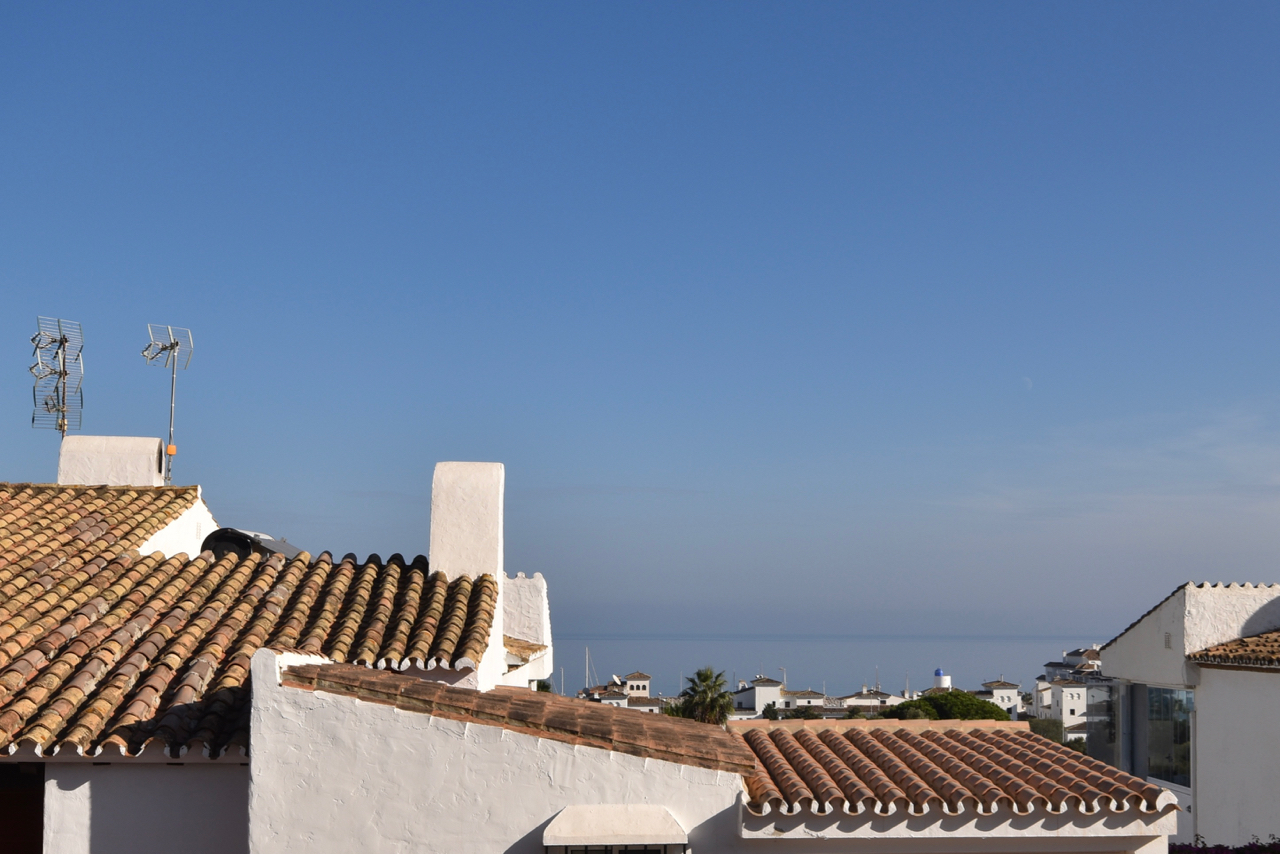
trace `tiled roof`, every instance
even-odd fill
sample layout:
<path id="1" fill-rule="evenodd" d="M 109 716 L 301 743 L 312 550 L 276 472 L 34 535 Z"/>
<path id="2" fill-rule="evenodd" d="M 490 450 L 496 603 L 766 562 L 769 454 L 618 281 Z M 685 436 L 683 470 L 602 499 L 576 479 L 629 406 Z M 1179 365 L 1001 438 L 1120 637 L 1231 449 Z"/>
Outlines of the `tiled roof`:
<path id="1" fill-rule="evenodd" d="M 1264 669 L 1273 669 L 1280 668 L 1280 630 L 1274 630 L 1248 637 L 1235 639 L 1189 654 L 1186 659 L 1200 664 L 1219 665 Z"/>
<path id="2" fill-rule="evenodd" d="M 652 697 L 639 697 L 633 696 L 628 698 L 627 703 L 628 707 L 644 707 L 648 708 L 655 707 L 660 707 L 664 704 L 662 698 Z"/>
<path id="3" fill-rule="evenodd" d="M 627 675 L 622 679 L 631 680 L 648 680 L 652 678 L 649 675 L 638 671 Z"/>
<path id="4" fill-rule="evenodd" d="M 739 738 L 714 725 L 662 715 L 644 714 L 596 703 L 588 703 L 548 693 L 502 688 L 485 693 L 426 681 L 405 674 L 382 672 L 346 665 L 300 665 L 287 668 L 282 682 L 289 687 L 332 693 L 394 706 L 402 710 L 504 729 L 570 744 L 600 748 L 630 755 L 743 774 L 753 773 L 755 758 Z"/>
<path id="5" fill-rule="evenodd" d="M 823 698 L 824 694 L 809 689 L 798 691 L 792 691 L 783 689 L 782 695 L 786 696 L 810 698 Z"/>
<path id="6" fill-rule="evenodd" d="M 931 730 L 850 727 L 845 731 L 801 729 L 748 729 L 742 735 L 759 762 L 747 781 L 750 811 L 759 816 L 772 811 L 859 814 L 871 808 L 882 816 L 903 809 L 917 815 L 935 810 L 946 815 L 972 809 L 985 815 L 1000 807 L 1025 814 L 1038 805 L 1060 812 L 1069 807 L 1089 813 L 1103 809 L 1115 812 L 1134 806 L 1145 812 L 1159 811 L 1177 801 L 1161 788 L 1024 730 L 984 728 Z"/>
<path id="7" fill-rule="evenodd" d="M 752 680 L 751 679 L 751 684 L 755 686 L 779 686 L 783 684 L 782 682 L 768 677 L 759 676 Z"/>
<path id="8" fill-rule="evenodd" d="M 982 683 L 983 687 L 987 688 L 996 689 L 1018 688 L 1021 687 L 1017 684 L 1002 680 L 997 680 L 995 681 Z"/>
<path id="9" fill-rule="evenodd" d="M 58 584 L 62 578 L 90 566 L 101 569 L 106 563 L 131 549 L 137 549 L 197 501 L 197 487 L 162 488 L 70 486 L 21 483 L 0 483 L 0 602 L 25 595 L 24 604 L 40 589 L 41 595 Z"/>
<path id="10" fill-rule="evenodd" d="M 384 564 L 376 555 L 361 564 L 352 555 L 335 564 L 326 552 L 313 561 L 305 552 L 287 563 L 282 555 L 255 554 L 242 560 L 233 553 L 216 562 L 209 553 L 199 557 L 121 554 L 110 560 L 84 559 L 101 540 L 95 539 L 62 564 L 34 561 L 29 572 L 14 572 L 12 563 L 0 570 L 0 748 L 11 752 L 29 744 L 45 755 L 63 749 L 94 755 L 111 745 L 132 756 L 156 740 L 173 755 L 197 744 L 214 757 L 231 745 L 247 747 L 249 657 L 263 645 L 318 654 L 337 660 L 387 667 L 475 666 L 486 650 L 498 588 L 492 576 L 447 580 L 439 573 L 430 574 L 423 557 L 407 564 L 397 554 Z"/>

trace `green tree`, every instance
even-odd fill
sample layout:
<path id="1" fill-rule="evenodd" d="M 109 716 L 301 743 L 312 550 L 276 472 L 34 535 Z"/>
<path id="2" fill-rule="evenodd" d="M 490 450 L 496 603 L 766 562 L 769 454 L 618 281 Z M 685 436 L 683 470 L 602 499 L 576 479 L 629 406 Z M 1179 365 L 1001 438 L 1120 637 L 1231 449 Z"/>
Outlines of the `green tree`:
<path id="1" fill-rule="evenodd" d="M 862 709 L 856 706 L 850 706 L 845 713 L 845 718 L 852 719 L 861 719 L 866 717 Z"/>
<path id="2" fill-rule="evenodd" d="M 779 713 L 776 707 L 776 703 L 771 702 L 765 706 L 762 712 L 763 717 L 768 720 L 775 721 L 779 720 Z"/>
<path id="3" fill-rule="evenodd" d="M 784 714 L 786 719 L 797 719 L 810 720 L 821 719 L 823 716 L 821 709 L 816 706 L 808 705 L 799 707 Z"/>
<path id="4" fill-rule="evenodd" d="M 681 693 L 680 716 L 697 720 L 706 723 L 721 725 L 726 723 L 732 711 L 732 696 L 727 689 L 723 671 L 716 673 L 712 667 L 708 666 L 698 670 L 693 677 L 685 677 L 688 684 Z"/>
<path id="5" fill-rule="evenodd" d="M 924 718 L 932 720 L 985 720 L 1008 721 L 1009 717 L 1006 711 L 990 702 L 963 691 L 953 691 L 945 693 L 933 694 L 885 709 L 882 713 L 882 717 L 899 719 Z"/>
<path id="6" fill-rule="evenodd" d="M 536 690 L 539 692 L 555 693 L 553 687 L 550 681 L 546 680 L 538 680 L 536 684 Z"/>
<path id="7" fill-rule="evenodd" d="M 1034 733 L 1049 739 L 1058 743 L 1062 743 L 1064 739 L 1064 730 L 1062 722 L 1054 719 L 1038 718 L 1033 717 L 1028 721 L 1030 730 Z"/>

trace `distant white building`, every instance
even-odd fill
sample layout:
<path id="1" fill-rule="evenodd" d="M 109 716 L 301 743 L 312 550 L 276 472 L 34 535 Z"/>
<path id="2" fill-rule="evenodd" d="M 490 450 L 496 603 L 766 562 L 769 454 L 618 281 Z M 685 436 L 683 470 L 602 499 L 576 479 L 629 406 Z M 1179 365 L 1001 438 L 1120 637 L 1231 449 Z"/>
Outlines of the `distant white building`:
<path id="1" fill-rule="evenodd" d="M 1089 686 L 1100 682 L 1103 677 L 1100 660 L 1099 646 L 1095 645 L 1062 652 L 1062 661 L 1048 662 L 1044 665 L 1045 673 L 1037 679 L 1032 694 L 1031 714 L 1038 718 L 1062 721 L 1065 739 L 1085 736 Z"/>
<path id="2" fill-rule="evenodd" d="M 630 708 L 648 712 L 661 712 L 663 705 L 663 699 L 650 697 L 651 676 L 642 672 L 637 671 L 622 677 L 613 675 L 607 683 L 582 689 L 577 694 L 578 698 L 590 700 L 621 708 Z"/>
<path id="3" fill-rule="evenodd" d="M 798 691 L 790 691 L 784 688 L 781 690 L 782 710 L 792 710 L 807 707 L 814 707 L 823 708 L 825 704 L 825 694 L 809 689 Z"/>
<path id="4" fill-rule="evenodd" d="M 877 688 L 870 689 L 864 684 L 859 692 L 838 698 L 844 708 L 855 708 L 867 715 L 877 714 L 883 710 L 907 701 L 905 697 L 893 694 Z"/>
<path id="5" fill-rule="evenodd" d="M 738 719 L 762 717 L 766 707 L 772 705 L 780 711 L 784 709 L 782 698 L 783 682 L 760 675 L 749 682 L 740 681 L 737 690 L 733 695 L 733 704 L 732 717 Z"/>
<path id="6" fill-rule="evenodd" d="M 1001 679 L 983 683 L 981 691 L 974 692 L 976 696 L 997 705 L 1009 714 L 1011 720 L 1017 720 L 1019 715 L 1024 711 L 1024 705 L 1020 691 L 1020 685 L 1005 681 L 1002 676 Z"/>

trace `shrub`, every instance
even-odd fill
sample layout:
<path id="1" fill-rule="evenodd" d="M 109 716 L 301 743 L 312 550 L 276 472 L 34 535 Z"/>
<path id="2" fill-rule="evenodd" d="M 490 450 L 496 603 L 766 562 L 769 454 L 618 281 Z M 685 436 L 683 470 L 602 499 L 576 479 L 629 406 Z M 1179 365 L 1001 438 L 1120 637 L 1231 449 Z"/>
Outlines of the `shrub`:
<path id="1" fill-rule="evenodd" d="M 926 718 L 932 720 L 944 719 L 1009 721 L 1008 714 L 1001 708 L 990 702 L 963 691 L 952 691 L 945 693 L 928 695 L 915 700 L 905 702 L 884 710 L 883 717 L 902 719 L 915 719 Z"/>
<path id="2" fill-rule="evenodd" d="M 1064 739 L 1064 730 L 1062 722 L 1058 720 L 1037 718 L 1034 717 L 1028 720 L 1030 730 L 1034 733 L 1049 739 L 1058 743 L 1062 743 Z"/>

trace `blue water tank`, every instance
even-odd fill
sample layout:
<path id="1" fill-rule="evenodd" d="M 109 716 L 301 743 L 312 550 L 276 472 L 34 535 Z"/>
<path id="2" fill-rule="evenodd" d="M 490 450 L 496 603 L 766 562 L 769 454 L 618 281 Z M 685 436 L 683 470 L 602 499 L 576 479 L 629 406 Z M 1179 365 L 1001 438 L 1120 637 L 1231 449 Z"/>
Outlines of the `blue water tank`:
<path id="1" fill-rule="evenodd" d="M 935 676 L 943 676 L 944 674 L 943 669 L 939 668 L 935 670 Z"/>

